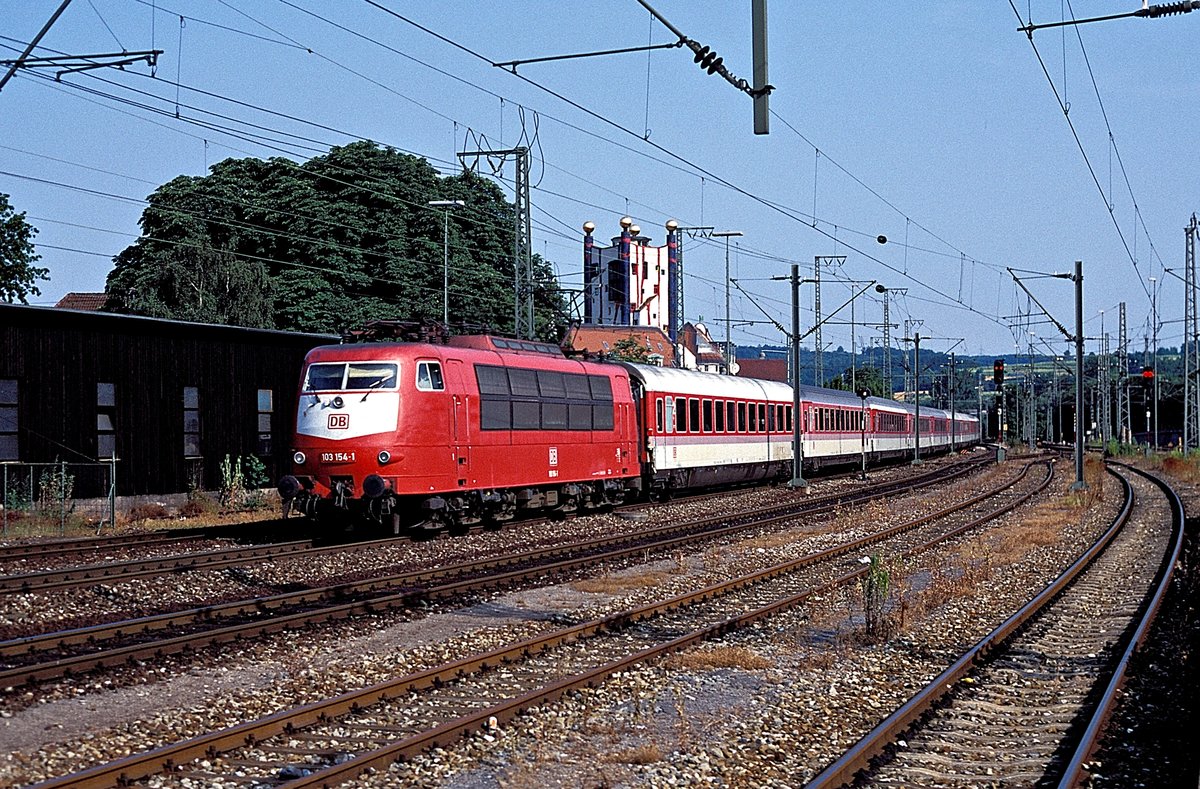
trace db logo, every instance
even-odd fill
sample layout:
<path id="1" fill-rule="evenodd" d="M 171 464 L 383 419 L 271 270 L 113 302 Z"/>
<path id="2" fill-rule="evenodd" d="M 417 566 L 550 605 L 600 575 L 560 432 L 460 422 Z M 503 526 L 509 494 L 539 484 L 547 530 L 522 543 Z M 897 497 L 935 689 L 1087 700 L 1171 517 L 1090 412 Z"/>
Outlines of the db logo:
<path id="1" fill-rule="evenodd" d="M 349 425 L 349 418 L 348 414 L 340 413 L 333 413 L 328 415 L 328 428 L 332 430 L 335 429 L 347 429 Z"/>

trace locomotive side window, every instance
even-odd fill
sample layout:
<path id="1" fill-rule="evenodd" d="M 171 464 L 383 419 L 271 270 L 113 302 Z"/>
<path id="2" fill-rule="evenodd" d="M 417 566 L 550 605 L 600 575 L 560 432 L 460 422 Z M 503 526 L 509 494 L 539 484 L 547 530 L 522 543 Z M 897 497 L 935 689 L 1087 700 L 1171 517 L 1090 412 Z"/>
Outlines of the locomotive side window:
<path id="1" fill-rule="evenodd" d="M 526 401 L 512 401 L 512 429 L 517 430 L 536 430 L 541 428 L 541 417 L 539 403 Z"/>
<path id="2" fill-rule="evenodd" d="M 444 391 L 444 385 L 441 364 L 437 362 L 422 361 L 417 363 L 417 371 L 416 388 L 421 391 Z M 381 378 L 379 383 L 368 388 L 386 387 L 390 385 L 385 378 Z M 395 376 L 394 371 L 391 375 L 391 380 L 394 384 Z"/>
<path id="3" fill-rule="evenodd" d="M 586 402 L 580 403 L 572 402 L 568 404 L 568 426 L 570 430 L 592 430 L 591 408 L 590 404 Z"/>
<path id="4" fill-rule="evenodd" d="M 592 429 L 599 431 L 610 431 L 614 429 L 614 407 L 611 401 L 606 404 L 596 404 L 592 406 L 593 415 L 592 422 Z"/>
<path id="5" fill-rule="evenodd" d="M 559 372 L 538 370 L 537 373 L 538 384 L 541 396 L 549 398 L 566 398 L 566 394 L 565 383 L 563 374 Z"/>
<path id="6" fill-rule="evenodd" d="M 591 394 L 588 381 L 586 375 L 569 373 L 564 376 L 566 392 L 569 399 L 578 400 L 591 400 Z"/>
<path id="7" fill-rule="evenodd" d="M 718 433 L 725 433 L 725 402 L 721 400 L 717 400 L 715 403 L 715 431 Z"/>
<path id="8" fill-rule="evenodd" d="M 305 390 L 316 391 L 341 389 L 345 375 L 346 364 L 342 363 L 317 363 L 309 366 Z"/>
<path id="9" fill-rule="evenodd" d="M 564 402 L 544 402 L 542 405 L 542 429 L 551 430 L 564 430 L 568 429 L 568 404 Z"/>
<path id="10" fill-rule="evenodd" d="M 475 368 L 480 395 L 502 395 L 506 396 L 510 394 L 507 374 L 505 369 L 501 367 L 478 365 Z"/>
<path id="11" fill-rule="evenodd" d="M 537 380 L 537 371 L 524 369 L 508 368 L 508 376 L 513 396 L 522 396 L 535 397 L 539 396 L 539 392 Z"/>
<path id="12" fill-rule="evenodd" d="M 511 411 L 511 404 L 506 400 L 500 400 L 481 398 L 480 407 L 481 429 L 486 430 L 508 430 L 512 428 Z"/>

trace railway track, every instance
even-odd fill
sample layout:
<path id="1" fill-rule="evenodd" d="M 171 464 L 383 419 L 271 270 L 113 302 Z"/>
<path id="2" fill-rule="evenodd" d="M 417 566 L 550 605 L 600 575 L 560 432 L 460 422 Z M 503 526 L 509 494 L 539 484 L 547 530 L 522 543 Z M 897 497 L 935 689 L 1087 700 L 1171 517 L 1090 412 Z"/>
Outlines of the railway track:
<path id="1" fill-rule="evenodd" d="M 1183 505 L 1168 487 L 1141 472 L 1126 468 L 1119 472 L 1128 498 L 1121 516 L 1099 540 L 1054 582 L 882 722 L 809 784 L 810 789 L 839 786 L 894 785 L 978 786 L 983 785 L 1085 786 L 1092 770 L 1104 771 L 1104 765 L 1092 761 L 1123 682 L 1130 657 L 1146 635 L 1168 584 L 1182 545 Z"/>
<path id="2" fill-rule="evenodd" d="M 435 746 L 445 746 L 461 735 L 503 723 L 527 708 L 557 699 L 572 689 L 599 682 L 614 672 L 746 626 L 801 604 L 836 587 L 854 583 L 866 569 L 846 557 L 885 541 L 889 551 L 916 552 L 965 535 L 1032 498 L 1050 482 L 1052 464 L 1046 464 L 1047 472 L 1040 478 L 1022 475 L 1019 491 L 1005 485 L 935 513 L 896 525 L 884 531 L 665 600 L 557 630 L 483 654 L 478 654 L 313 704 L 48 781 L 40 786 L 107 786 L 119 781 L 129 784 L 152 775 L 155 787 L 210 785 L 233 781 L 264 786 L 330 786 Z"/>
<path id="3" fill-rule="evenodd" d="M 601 562 L 612 563 L 644 557 L 647 552 L 664 552 L 700 540 L 732 536 L 745 531 L 954 480 L 980 467 L 982 461 L 971 461 L 911 478 L 827 496 L 801 498 L 786 504 L 733 516 L 727 514 L 605 536 L 585 542 L 503 555 L 447 566 L 220 604 L 63 631 L 25 636 L 0 642 L 0 686 L 15 686 L 178 653 L 370 613 L 406 608 L 436 600 L 457 600 L 471 594 L 573 573 Z"/>

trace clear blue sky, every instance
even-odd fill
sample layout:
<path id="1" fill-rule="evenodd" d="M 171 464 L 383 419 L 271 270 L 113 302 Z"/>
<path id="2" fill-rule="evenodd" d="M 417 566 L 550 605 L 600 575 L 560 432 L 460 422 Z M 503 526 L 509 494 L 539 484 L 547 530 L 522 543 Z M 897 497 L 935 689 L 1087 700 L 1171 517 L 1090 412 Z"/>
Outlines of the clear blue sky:
<path id="1" fill-rule="evenodd" d="M 618 232 L 618 218 L 628 213 L 659 244 L 666 219 L 746 233 L 731 245 L 731 274 L 750 295 L 733 290 L 733 320 L 763 321 L 762 309 L 789 325 L 788 269 L 793 260 L 811 277 L 814 255 L 846 255 L 841 272 L 823 274 L 822 303 L 827 313 L 851 294 L 834 276 L 908 289 L 893 302 L 892 321 L 917 320 L 930 348 L 1001 355 L 1025 349 L 1032 329 L 1042 350 L 1066 347 L 1053 325 L 1014 317 L 1031 307 L 1005 268 L 1061 273 L 1084 261 L 1086 334 L 1118 333 L 1117 304 L 1126 301 L 1131 346 L 1139 351 L 1150 320 L 1149 278 L 1158 279 L 1162 345 L 1180 344 L 1183 284 L 1162 268 L 1183 270 L 1185 225 L 1200 205 L 1196 132 L 1200 118 L 1200 79 L 1195 68 L 1200 12 L 1155 20 L 1134 18 L 1035 32 L 1036 54 L 1008 2 L 770 3 L 771 135 L 752 135 L 751 100 L 718 77 L 703 73 L 682 48 L 523 66 L 517 77 L 488 63 L 673 41 L 673 35 L 634 1 L 377 3 L 429 29 L 425 32 L 362 0 L 74 0 L 34 54 L 164 50 L 153 79 L 145 64 L 64 76 L 60 83 L 19 72 L 0 93 L 0 188 L 40 231 L 35 241 L 52 278 L 32 302 L 52 304 L 68 291 L 101 291 L 113 256 L 136 238 L 143 197 L 177 174 L 202 175 L 211 164 L 231 156 L 310 158 L 331 145 L 367 138 L 425 156 L 450 173 L 459 149 L 534 146 L 534 250 L 553 262 L 567 288 L 581 284 L 581 225 L 592 219 L 602 240 Z M 751 78 L 750 4 L 653 0 L 652 5 L 688 36 L 715 48 L 736 75 Z M 724 337 L 725 259 L 721 242 L 687 240 L 686 317 L 704 319 L 718 339 Z M 0 57 L 13 59 L 58 7 L 61 0 L 26 0 L 6 8 Z M 1137 0 L 1016 0 L 1017 10 L 1039 22 L 1135 10 Z M 1073 328 L 1073 294 L 1067 280 L 1031 279 L 1027 284 L 1058 320 Z M 735 325 L 732 339 L 743 345 L 785 341 L 771 324 Z M 881 302 L 864 295 L 855 306 L 858 323 L 881 323 Z M 258 124 L 269 142 L 231 135 L 229 121 Z M 850 327 L 828 324 L 825 342 L 850 347 Z M 803 325 L 811 324 L 813 287 L 805 285 Z M 1066 100 L 1086 161 L 1053 91 Z M 879 331 L 858 326 L 859 347 Z"/>

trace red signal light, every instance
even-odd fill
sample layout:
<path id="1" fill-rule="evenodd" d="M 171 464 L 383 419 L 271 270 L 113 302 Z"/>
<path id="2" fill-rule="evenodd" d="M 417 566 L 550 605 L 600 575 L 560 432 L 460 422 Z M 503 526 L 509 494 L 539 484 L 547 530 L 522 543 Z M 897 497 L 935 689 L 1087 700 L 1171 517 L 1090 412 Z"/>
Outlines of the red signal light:
<path id="1" fill-rule="evenodd" d="M 1148 380 L 1155 378 L 1155 372 L 1153 368 L 1149 367 L 1144 367 L 1141 374 L 1143 378 Z"/>

